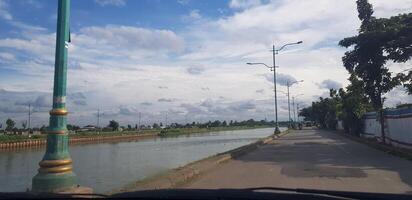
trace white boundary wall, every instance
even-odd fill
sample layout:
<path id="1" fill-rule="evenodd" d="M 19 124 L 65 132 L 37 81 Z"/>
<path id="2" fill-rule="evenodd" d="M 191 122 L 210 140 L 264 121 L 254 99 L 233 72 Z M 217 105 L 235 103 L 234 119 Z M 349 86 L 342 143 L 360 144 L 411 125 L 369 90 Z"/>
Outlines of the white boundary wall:
<path id="1" fill-rule="evenodd" d="M 406 108 L 402 109 L 391 109 L 385 110 L 384 114 L 385 118 L 385 131 L 386 143 L 396 146 L 399 146 L 408 148 L 412 148 L 412 108 Z M 381 133 L 380 124 L 378 120 L 376 112 L 372 112 L 365 114 L 363 122 L 364 123 L 363 132 L 362 136 L 367 137 L 381 138 Z"/>

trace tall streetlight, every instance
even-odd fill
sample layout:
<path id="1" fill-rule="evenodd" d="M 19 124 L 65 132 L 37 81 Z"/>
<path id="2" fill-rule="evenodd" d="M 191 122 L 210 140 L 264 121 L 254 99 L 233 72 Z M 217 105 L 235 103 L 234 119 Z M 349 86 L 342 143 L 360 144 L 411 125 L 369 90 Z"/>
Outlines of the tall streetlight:
<path id="1" fill-rule="evenodd" d="M 302 80 L 299 81 L 287 82 L 287 91 L 288 95 L 287 93 L 288 99 L 288 105 L 289 121 L 288 119 L 289 123 L 289 127 L 291 127 L 291 115 L 290 111 L 291 113 L 290 106 L 290 87 L 294 84 L 296 84 L 304 81 Z"/>
<path id="2" fill-rule="evenodd" d="M 296 118 L 295 105 L 295 100 L 298 96 L 305 95 L 303 94 L 299 94 L 292 97 L 293 114 L 294 118 L 294 122 L 296 122 Z"/>
<path id="3" fill-rule="evenodd" d="M 274 78 L 274 101 L 275 127 L 274 133 L 277 134 L 281 133 L 280 132 L 278 124 L 278 120 L 277 103 L 277 92 L 276 84 L 277 86 L 276 75 L 276 67 L 277 69 L 276 62 L 276 55 L 282 50 L 286 47 L 291 45 L 295 45 L 303 43 L 302 41 L 297 41 L 299 42 L 292 43 L 288 43 L 282 46 L 278 49 L 276 49 L 274 44 L 273 43 L 272 49 L 273 63 L 273 67 L 270 67 L 264 63 L 246 63 L 249 65 L 263 65 L 270 69 L 272 72 L 273 70 Z"/>
<path id="4" fill-rule="evenodd" d="M 45 155 L 40 163 L 39 162 L 40 167 L 37 175 L 32 178 L 32 190 L 35 192 L 57 192 L 70 190 L 76 186 L 76 177 L 72 170 L 72 161 L 69 154 L 68 145 L 67 116 L 68 112 L 66 108 L 66 91 L 67 69 L 67 57 L 69 38 L 69 24 L 70 0 L 59 0 L 58 5 L 58 11 L 55 60 L 54 86 L 53 91 L 53 108 L 50 112 L 50 124 L 47 133 L 47 143 Z"/>

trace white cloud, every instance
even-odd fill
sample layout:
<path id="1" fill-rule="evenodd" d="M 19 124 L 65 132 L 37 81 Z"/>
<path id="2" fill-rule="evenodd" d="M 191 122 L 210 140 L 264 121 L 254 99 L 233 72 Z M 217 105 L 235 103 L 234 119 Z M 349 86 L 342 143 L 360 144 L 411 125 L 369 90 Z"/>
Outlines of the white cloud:
<path id="1" fill-rule="evenodd" d="M 243 9 L 252 7 L 257 6 L 261 4 L 261 0 L 231 0 L 229 4 L 230 9 L 231 8 L 238 9 Z"/>
<path id="2" fill-rule="evenodd" d="M 186 5 L 189 4 L 190 0 L 177 0 L 178 3 L 182 5 Z"/>
<path id="3" fill-rule="evenodd" d="M 13 54 L 4 52 L 0 52 L 0 58 L 7 61 L 11 61 L 15 60 L 15 56 Z"/>
<path id="4" fill-rule="evenodd" d="M 185 15 L 182 16 L 182 20 L 185 22 L 191 22 L 196 21 L 202 19 L 202 17 L 199 10 L 198 9 L 194 9 L 189 12 L 189 14 Z"/>
<path id="5" fill-rule="evenodd" d="M 324 89 L 334 89 L 336 90 L 342 88 L 342 84 L 336 81 L 329 79 L 325 79 L 327 80 L 324 80 L 320 83 L 318 84 L 319 88 Z"/>
<path id="6" fill-rule="evenodd" d="M 19 21 L 9 21 L 9 24 L 13 26 L 23 30 L 26 31 L 35 32 L 42 31 L 46 31 L 47 29 L 43 27 L 30 25 Z"/>
<path id="7" fill-rule="evenodd" d="M 0 18 L 2 18 L 6 20 L 12 20 L 13 18 L 9 11 L 8 10 L 8 4 L 6 0 L 0 0 Z"/>
<path id="8" fill-rule="evenodd" d="M 101 47 L 103 48 L 107 47 L 124 48 L 128 50 L 136 50 L 141 49 L 157 51 L 165 51 L 178 52 L 184 50 L 184 40 L 172 31 L 168 30 L 156 30 L 127 26 L 109 26 L 103 27 L 90 27 L 82 28 L 79 34 L 75 35 L 74 41 L 78 40 L 78 43 L 85 46 L 97 48 Z"/>
<path id="9" fill-rule="evenodd" d="M 391 1 L 385 0 L 370 0 L 370 2 L 373 6 L 374 10 L 374 14 L 379 16 L 382 17 L 389 17 L 395 15 L 397 15 L 403 13 L 410 13 L 412 9 L 412 0 L 389 0 Z"/>
<path id="10" fill-rule="evenodd" d="M 126 5 L 126 1 L 124 0 L 95 0 L 95 2 L 101 6 L 107 6 L 111 5 L 121 7 L 121 6 L 125 6 Z"/>

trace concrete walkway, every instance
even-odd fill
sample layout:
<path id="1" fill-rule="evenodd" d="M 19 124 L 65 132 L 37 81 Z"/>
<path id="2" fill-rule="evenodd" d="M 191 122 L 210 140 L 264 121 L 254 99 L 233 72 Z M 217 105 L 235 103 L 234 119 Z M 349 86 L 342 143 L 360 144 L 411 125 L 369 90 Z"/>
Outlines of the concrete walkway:
<path id="1" fill-rule="evenodd" d="M 302 130 L 288 134 L 267 145 L 262 146 L 252 152 L 223 164 L 218 168 L 186 184 L 181 188 L 241 188 L 270 186 L 274 187 L 301 188 L 353 191 L 396 193 L 412 193 L 412 162 L 388 154 L 340 136 L 332 132 L 317 130 Z"/>

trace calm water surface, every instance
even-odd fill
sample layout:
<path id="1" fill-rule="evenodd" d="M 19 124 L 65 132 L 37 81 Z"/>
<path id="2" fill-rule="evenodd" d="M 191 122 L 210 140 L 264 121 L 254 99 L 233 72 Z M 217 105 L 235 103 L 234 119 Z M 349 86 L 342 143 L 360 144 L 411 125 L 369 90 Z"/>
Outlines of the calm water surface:
<path id="1" fill-rule="evenodd" d="M 267 128 L 263 129 L 245 130 L 215 132 L 199 134 L 193 134 L 189 136 L 183 136 L 172 138 L 157 138 L 138 141 L 92 144 L 70 146 L 70 152 L 74 165 L 74 171 L 77 175 L 78 183 L 85 186 L 92 187 L 94 191 L 99 193 L 108 192 L 122 187 L 128 184 L 156 174 L 166 170 L 172 169 L 203 158 L 248 144 L 265 137 L 273 133 L 273 128 Z M 36 174 L 38 167 L 38 163 L 44 154 L 44 148 L 38 149 L 29 149 L 10 152 L 11 151 L 0 152 L 0 191 L 5 192 L 24 191 L 28 188 L 31 188 L 31 179 Z"/>

